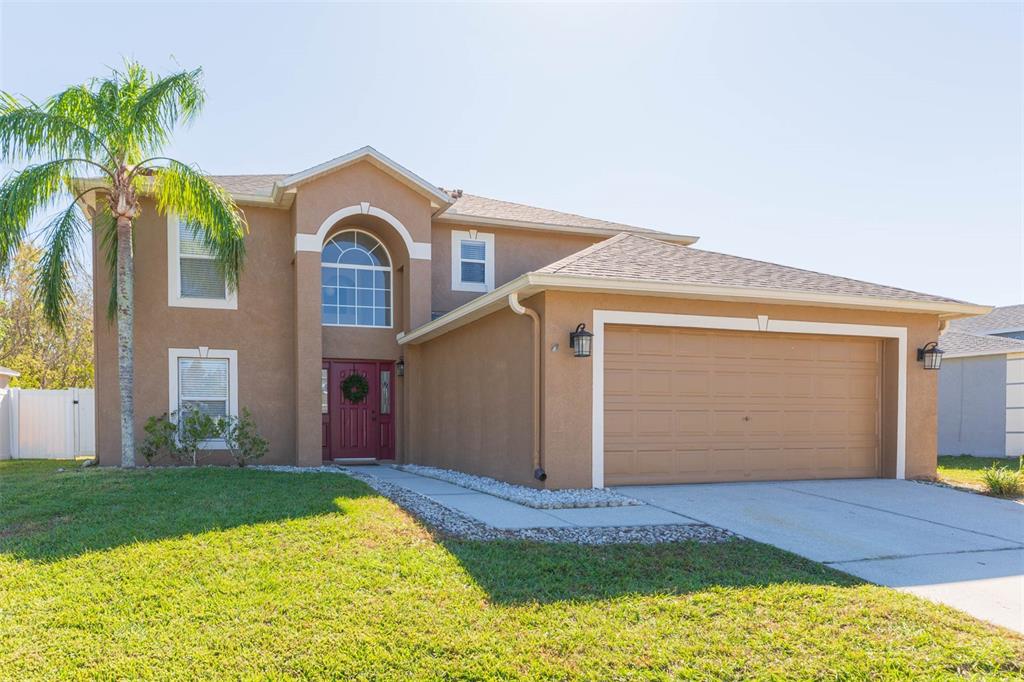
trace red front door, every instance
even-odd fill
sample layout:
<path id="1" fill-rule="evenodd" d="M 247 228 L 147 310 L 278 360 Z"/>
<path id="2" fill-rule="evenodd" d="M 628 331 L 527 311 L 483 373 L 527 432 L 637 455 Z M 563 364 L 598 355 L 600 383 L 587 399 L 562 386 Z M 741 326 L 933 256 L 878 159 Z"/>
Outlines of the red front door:
<path id="1" fill-rule="evenodd" d="M 327 410 L 323 417 L 324 459 L 364 458 L 385 459 L 394 459 L 394 425 L 393 421 L 394 391 L 394 362 L 368 361 L 324 360 L 323 367 L 327 375 Z M 354 399 L 347 398 L 343 389 L 346 379 L 353 374 L 361 375 L 366 381 L 367 390 L 365 397 Z"/>

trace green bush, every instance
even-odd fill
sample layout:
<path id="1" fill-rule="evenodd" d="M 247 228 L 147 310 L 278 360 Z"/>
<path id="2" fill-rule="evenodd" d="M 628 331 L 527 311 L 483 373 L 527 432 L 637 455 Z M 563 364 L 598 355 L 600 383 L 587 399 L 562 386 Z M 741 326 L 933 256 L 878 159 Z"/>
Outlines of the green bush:
<path id="1" fill-rule="evenodd" d="M 169 418 L 168 413 L 164 414 L 158 417 L 149 417 L 144 427 L 146 436 L 140 446 L 140 452 L 146 460 L 147 466 L 151 466 L 156 459 L 166 455 L 173 456 L 177 454 L 178 446 L 175 436 L 177 427 Z"/>
<path id="2" fill-rule="evenodd" d="M 244 467 L 250 462 L 264 456 L 269 448 L 268 441 L 260 436 L 248 408 L 243 408 L 241 416 L 237 417 L 226 417 L 219 420 L 222 436 L 229 451 L 239 467 Z"/>
<path id="3" fill-rule="evenodd" d="M 177 420 L 177 443 L 176 454 L 183 460 L 196 466 L 200 455 L 201 447 L 206 441 L 222 438 L 221 420 L 210 416 L 196 409 L 188 409 L 183 412 L 176 412 Z"/>
<path id="4" fill-rule="evenodd" d="M 1018 463 L 1018 469 L 1015 471 L 1007 467 L 998 465 L 994 463 L 991 467 L 984 470 L 982 476 L 987 489 L 990 494 L 1003 497 L 1017 497 L 1024 494 L 1024 456 Z"/>

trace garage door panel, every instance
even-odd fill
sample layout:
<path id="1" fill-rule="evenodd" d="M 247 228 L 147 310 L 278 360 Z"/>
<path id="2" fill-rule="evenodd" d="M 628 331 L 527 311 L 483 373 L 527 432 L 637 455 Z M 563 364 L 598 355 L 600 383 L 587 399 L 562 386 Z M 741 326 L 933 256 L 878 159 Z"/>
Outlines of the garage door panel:
<path id="1" fill-rule="evenodd" d="M 712 434 L 717 437 L 724 437 L 742 435 L 747 431 L 745 419 L 746 415 L 745 410 L 739 410 L 717 409 L 712 414 L 712 421 L 713 427 Z"/>
<path id="2" fill-rule="evenodd" d="M 760 440 L 767 440 L 772 442 L 780 440 L 783 434 L 784 424 L 783 414 L 781 410 L 753 409 L 748 412 L 748 435 L 756 437 Z"/>
<path id="3" fill-rule="evenodd" d="M 635 346 L 637 355 L 642 356 L 662 356 L 669 357 L 673 355 L 673 342 L 672 335 L 667 332 L 640 335 L 636 337 Z"/>
<path id="4" fill-rule="evenodd" d="M 636 395 L 640 397 L 649 396 L 670 396 L 672 393 L 672 371 L 667 369 L 665 370 L 636 370 L 634 377 L 634 384 Z"/>
<path id="5" fill-rule="evenodd" d="M 618 355 L 627 355 L 632 356 L 634 353 L 634 335 L 620 331 L 614 331 L 610 327 L 604 338 L 604 352 L 607 357 Z"/>
<path id="6" fill-rule="evenodd" d="M 785 386 L 782 375 L 778 372 L 753 372 L 748 375 L 748 389 L 747 394 L 753 398 L 777 398 L 782 396 Z"/>
<path id="7" fill-rule="evenodd" d="M 808 374 L 785 374 L 785 382 L 784 397 L 793 398 L 811 398 L 814 396 L 815 382 L 815 376 Z"/>
<path id="8" fill-rule="evenodd" d="M 693 370 L 673 371 L 673 393 L 677 396 L 684 397 L 688 396 L 701 397 L 706 396 L 710 389 L 711 383 L 711 375 L 709 371 Z"/>
<path id="9" fill-rule="evenodd" d="M 711 336 L 707 334 L 702 334 L 698 333 L 687 335 L 679 335 L 666 332 L 672 340 L 674 355 L 681 358 L 692 357 L 708 358 L 711 357 Z"/>
<path id="10" fill-rule="evenodd" d="M 748 389 L 748 375 L 744 372 L 716 371 L 711 378 L 711 397 L 715 398 L 728 397 L 745 397 Z"/>
<path id="11" fill-rule="evenodd" d="M 717 359 L 726 359 L 749 358 L 751 354 L 750 342 L 749 338 L 741 335 L 731 336 L 720 335 L 715 337 L 711 349 L 712 356 Z"/>
<path id="12" fill-rule="evenodd" d="M 634 412 L 631 410 L 622 411 L 606 409 L 604 424 L 606 438 L 610 437 L 617 438 L 633 438 L 637 435 L 637 431 L 635 427 L 635 421 Z"/>
<path id="13" fill-rule="evenodd" d="M 817 377 L 815 398 L 836 398 L 840 399 L 849 397 L 849 381 L 850 377 L 846 375 L 823 375 Z"/>
<path id="14" fill-rule="evenodd" d="M 633 379 L 634 375 L 634 371 L 630 369 L 611 369 L 606 372 L 605 379 L 605 388 L 606 394 L 610 396 L 621 395 L 632 396 L 635 391 L 634 383 Z"/>
<path id="15" fill-rule="evenodd" d="M 638 436 L 642 434 L 643 437 L 670 437 L 673 433 L 673 411 L 669 410 L 642 410 L 637 412 L 635 422 Z"/>
<path id="16" fill-rule="evenodd" d="M 710 434 L 712 429 L 712 423 L 711 414 L 707 409 L 689 410 L 684 409 L 675 411 L 676 429 L 676 435 L 682 437 L 706 436 Z"/>
<path id="17" fill-rule="evenodd" d="M 876 339 L 609 326 L 607 336 L 621 352 L 605 354 L 605 477 L 608 484 L 766 480 L 874 476 L 878 474 L 880 431 L 880 342 Z"/>

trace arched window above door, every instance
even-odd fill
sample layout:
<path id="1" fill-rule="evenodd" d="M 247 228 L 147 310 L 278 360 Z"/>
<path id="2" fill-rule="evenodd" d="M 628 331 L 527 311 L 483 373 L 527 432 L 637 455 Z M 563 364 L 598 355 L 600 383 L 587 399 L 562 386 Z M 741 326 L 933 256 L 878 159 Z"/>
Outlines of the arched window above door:
<path id="1" fill-rule="evenodd" d="M 381 242 L 367 232 L 351 229 L 338 233 L 324 244 L 321 260 L 322 282 L 322 325 L 329 326 L 392 327 L 392 269 L 390 256 Z"/>

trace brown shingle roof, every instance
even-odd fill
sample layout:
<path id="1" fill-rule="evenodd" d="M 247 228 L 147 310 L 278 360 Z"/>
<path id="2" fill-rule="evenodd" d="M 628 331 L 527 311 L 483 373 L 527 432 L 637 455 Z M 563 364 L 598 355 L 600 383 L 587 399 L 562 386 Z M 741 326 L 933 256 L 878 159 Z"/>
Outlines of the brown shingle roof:
<path id="1" fill-rule="evenodd" d="M 959 331 L 952 327 L 940 336 L 939 348 L 950 355 L 970 356 L 979 355 L 998 355 L 1010 353 L 1024 353 L 1024 340 L 1020 340 L 1006 337 L 970 333 Z"/>
<path id="2" fill-rule="evenodd" d="M 470 216 L 488 219 L 495 219 L 603 230 L 616 233 L 623 232 L 642 232 L 654 234 L 664 234 L 655 230 L 586 217 L 575 214 L 546 209 L 468 194 L 463 194 L 440 216 Z"/>
<path id="3" fill-rule="evenodd" d="M 675 284 L 691 284 L 754 288 L 828 295 L 862 296 L 874 298 L 924 302 L 963 303 L 957 300 L 841 277 L 674 244 L 638 235 L 620 234 L 543 268 L 537 272 L 587 277 Z"/>
<path id="4" fill-rule="evenodd" d="M 287 177 L 287 174 L 267 174 L 265 175 L 212 175 L 208 177 L 216 183 L 220 185 L 233 194 L 240 194 L 271 197 L 274 183 Z"/>
<path id="5" fill-rule="evenodd" d="M 467 216 L 488 220 L 511 221 L 605 231 L 610 235 L 622 232 L 642 232 L 654 235 L 666 233 L 660 231 L 541 208 L 468 194 L 453 198 L 454 204 L 439 216 Z M 233 194 L 270 197 L 275 183 L 290 176 L 286 174 L 266 174 L 262 175 L 211 175 L 210 178 Z"/>

